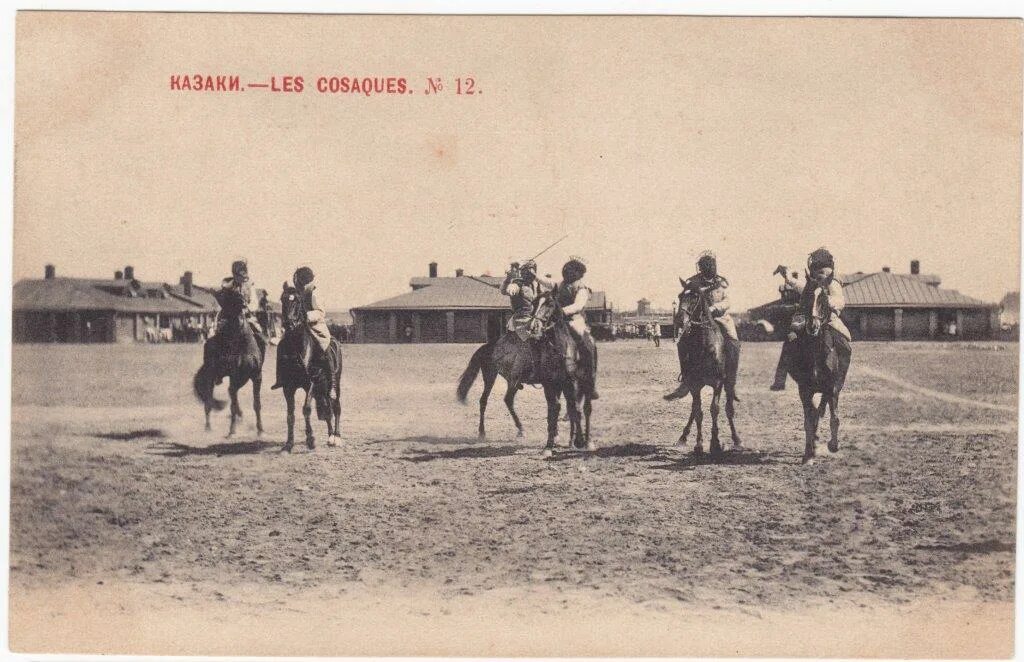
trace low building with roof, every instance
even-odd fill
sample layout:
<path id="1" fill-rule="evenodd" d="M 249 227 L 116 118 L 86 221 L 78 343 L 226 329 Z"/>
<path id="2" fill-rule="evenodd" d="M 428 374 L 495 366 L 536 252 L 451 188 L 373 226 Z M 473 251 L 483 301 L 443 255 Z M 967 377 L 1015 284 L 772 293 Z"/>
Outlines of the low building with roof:
<path id="1" fill-rule="evenodd" d="M 54 265 L 46 265 L 43 279 L 24 279 L 15 284 L 13 290 L 13 341 L 21 342 L 109 343 L 124 342 L 199 341 L 205 339 L 213 325 L 219 308 L 212 289 L 194 285 L 192 272 L 185 272 L 176 284 L 138 280 L 132 266 L 116 271 L 111 279 L 58 277 Z M 270 302 L 270 317 L 275 320 L 280 318 L 280 303 Z"/>
<path id="2" fill-rule="evenodd" d="M 841 315 L 855 340 L 967 339 L 985 339 L 993 337 L 999 330 L 999 305 L 985 302 L 941 286 L 941 278 L 937 275 L 920 273 L 920 261 L 912 260 L 909 273 L 894 273 L 888 266 L 877 272 L 858 272 L 840 275 L 846 305 Z M 779 299 L 748 310 L 749 320 L 755 324 L 765 320 L 775 327 L 770 338 L 777 339 L 785 335 L 792 308 Z"/>
<path id="3" fill-rule="evenodd" d="M 509 299 L 499 292 L 503 277 L 467 275 L 460 269 L 451 277 L 437 276 L 437 263 L 431 263 L 427 277 L 412 277 L 409 291 L 393 297 L 351 309 L 355 342 L 378 343 L 413 342 L 484 342 L 497 338 L 504 332 L 511 313 Z M 604 292 L 593 292 L 585 314 L 590 325 L 610 325 L 611 313 Z"/>

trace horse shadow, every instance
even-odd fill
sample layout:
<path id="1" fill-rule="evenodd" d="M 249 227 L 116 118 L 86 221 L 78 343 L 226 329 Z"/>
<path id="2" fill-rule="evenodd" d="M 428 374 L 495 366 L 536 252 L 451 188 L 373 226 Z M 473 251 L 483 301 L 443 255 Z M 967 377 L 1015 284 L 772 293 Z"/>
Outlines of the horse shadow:
<path id="1" fill-rule="evenodd" d="M 410 443 L 432 445 L 454 445 L 463 446 L 476 444 L 480 443 L 477 437 L 442 437 L 425 435 L 396 438 L 382 438 L 369 441 L 370 444 L 391 444 Z"/>
<path id="2" fill-rule="evenodd" d="M 280 450 L 281 444 L 277 442 L 258 440 L 227 442 L 214 444 L 207 446 L 195 446 L 174 442 L 161 442 L 151 447 L 149 454 L 175 458 L 191 456 L 214 456 L 218 457 L 234 455 L 257 454 L 271 449 Z"/>
<path id="3" fill-rule="evenodd" d="M 604 459 L 617 458 L 628 458 L 633 457 L 646 458 L 661 453 L 663 449 L 653 444 L 631 443 L 612 446 L 600 447 L 593 451 L 589 451 L 568 447 L 555 448 L 556 454 L 549 458 L 548 461 L 561 461 L 583 457 L 595 457 Z"/>
<path id="4" fill-rule="evenodd" d="M 737 449 L 725 448 L 720 456 L 716 458 L 712 456 L 708 450 L 698 456 L 689 451 L 681 456 L 673 457 L 666 453 L 657 458 L 651 458 L 651 461 L 665 461 L 668 463 L 650 466 L 654 469 L 673 471 L 691 471 L 700 466 L 708 465 L 713 466 L 762 466 L 792 464 L 767 452 L 745 448 Z"/>
<path id="5" fill-rule="evenodd" d="M 125 432 L 113 432 L 97 433 L 89 436 L 98 438 L 116 441 L 132 441 L 138 439 L 154 439 L 163 438 L 166 436 L 163 430 L 155 428 L 148 428 L 146 429 L 133 430 Z"/>
<path id="6" fill-rule="evenodd" d="M 523 449 L 519 445 L 507 445 L 505 446 L 479 446 L 463 447 L 450 450 L 425 451 L 417 449 L 412 450 L 405 456 L 398 459 L 410 462 L 417 463 L 441 460 L 479 459 L 514 456 Z"/>

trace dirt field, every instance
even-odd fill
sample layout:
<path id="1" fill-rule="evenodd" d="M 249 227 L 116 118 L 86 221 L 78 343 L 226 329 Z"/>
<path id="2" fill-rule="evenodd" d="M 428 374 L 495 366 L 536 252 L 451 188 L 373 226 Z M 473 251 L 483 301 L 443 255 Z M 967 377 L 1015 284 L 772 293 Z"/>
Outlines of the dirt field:
<path id="1" fill-rule="evenodd" d="M 12 647 L 16 650 L 139 652 L 248 653 L 699 654 L 1006 654 L 1011 650 L 1016 456 L 1017 344 L 857 343 L 842 406 L 841 452 L 831 457 L 821 443 L 817 465 L 801 467 L 802 422 L 796 390 L 768 392 L 779 345 L 746 343 L 742 353 L 737 425 L 747 447 L 717 464 L 695 461 L 675 444 L 690 404 L 662 402 L 676 372 L 673 346 L 632 341 L 602 344 L 602 375 L 592 428 L 599 451 L 585 456 L 562 448 L 551 461 L 540 458 L 545 426 L 542 393 L 528 388 L 517 401 L 528 435 L 517 441 L 497 385 L 488 414 L 488 441 L 476 440 L 476 383 L 468 408 L 454 402 L 455 383 L 474 347 L 469 345 L 344 346 L 343 448 L 329 449 L 321 425 L 316 452 L 278 453 L 286 429 L 280 393 L 263 391 L 265 438 L 255 438 L 249 388 L 241 397 L 246 416 L 240 436 L 226 441 L 227 413 L 218 414 L 211 434 L 202 431 L 202 412 L 189 387 L 202 352 L 198 346 L 15 346 L 11 517 Z M 55 373 L 71 377 L 55 385 L 46 378 Z"/>

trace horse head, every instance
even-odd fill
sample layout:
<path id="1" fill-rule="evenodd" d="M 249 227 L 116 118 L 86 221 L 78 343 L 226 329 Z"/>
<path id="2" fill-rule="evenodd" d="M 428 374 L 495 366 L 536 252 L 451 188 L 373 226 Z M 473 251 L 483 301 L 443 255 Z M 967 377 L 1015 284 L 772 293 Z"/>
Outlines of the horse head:
<path id="1" fill-rule="evenodd" d="M 701 292 L 690 289 L 685 289 L 679 294 L 674 323 L 680 330 L 682 335 L 686 335 L 694 325 L 701 326 L 709 326 L 712 320 L 706 296 Z"/>
<path id="2" fill-rule="evenodd" d="M 286 281 L 283 284 L 283 290 L 280 300 L 282 307 L 282 319 L 283 325 L 286 331 L 290 330 L 303 324 L 305 315 L 303 308 L 301 293 L 291 284 Z"/>
<path id="3" fill-rule="evenodd" d="M 554 325 L 558 313 L 560 309 L 552 292 L 544 292 L 535 298 L 533 316 L 536 324 L 545 332 Z"/>
<path id="4" fill-rule="evenodd" d="M 813 296 L 808 300 L 809 310 L 804 311 L 808 321 L 807 326 L 807 333 L 813 337 L 817 337 L 828 320 L 830 313 L 822 296 L 823 289 L 815 286 Z"/>

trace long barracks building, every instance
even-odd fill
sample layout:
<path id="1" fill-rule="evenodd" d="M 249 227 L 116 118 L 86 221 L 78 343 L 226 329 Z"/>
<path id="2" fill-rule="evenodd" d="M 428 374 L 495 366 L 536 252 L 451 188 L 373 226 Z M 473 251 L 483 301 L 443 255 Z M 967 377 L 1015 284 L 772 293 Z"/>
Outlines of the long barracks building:
<path id="1" fill-rule="evenodd" d="M 458 269 L 453 277 L 437 276 L 437 263 L 430 263 L 427 277 L 413 277 L 410 281 L 410 292 L 352 309 L 355 342 L 374 343 L 419 342 L 484 342 L 497 338 L 504 332 L 511 313 L 509 299 L 498 291 L 504 278 L 489 276 L 471 276 Z M 584 314 L 591 326 L 611 324 L 611 311 L 604 293 L 594 291 Z"/>

